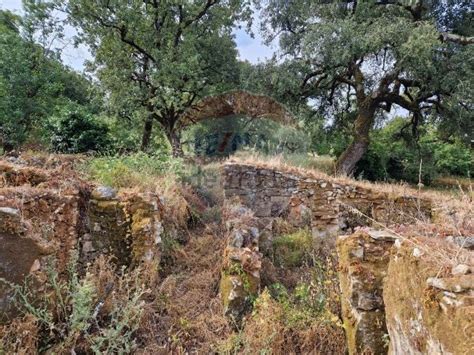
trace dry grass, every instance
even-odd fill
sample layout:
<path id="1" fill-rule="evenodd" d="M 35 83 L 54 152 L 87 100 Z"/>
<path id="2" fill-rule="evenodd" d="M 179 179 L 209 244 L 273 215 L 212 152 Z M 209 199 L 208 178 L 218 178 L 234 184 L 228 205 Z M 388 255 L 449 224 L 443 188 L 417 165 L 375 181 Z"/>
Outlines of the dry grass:
<path id="1" fill-rule="evenodd" d="M 461 230 L 460 226 L 469 233 L 474 233 L 474 225 L 468 221 L 474 219 L 474 195 L 472 189 L 464 189 L 459 185 L 459 191 L 441 191 L 423 188 L 415 188 L 407 184 L 399 183 L 399 184 L 376 182 L 360 181 L 344 176 L 336 176 L 330 175 L 320 170 L 304 168 L 292 165 L 283 159 L 282 156 L 276 156 L 272 158 L 264 157 L 257 154 L 236 155 L 229 159 L 226 163 L 232 163 L 248 165 L 277 170 L 310 178 L 326 180 L 338 184 L 356 186 L 365 189 L 385 193 L 389 196 L 414 196 L 421 199 L 425 199 L 433 201 L 434 210 L 438 216 L 438 221 L 451 226 L 451 228 Z"/>
<path id="2" fill-rule="evenodd" d="M 224 316 L 220 299 L 218 295 L 218 284 L 225 240 L 219 238 L 220 231 L 215 227 L 196 230 L 189 241 L 176 255 L 174 259 L 174 265 L 169 269 L 170 274 L 164 278 L 156 291 L 155 305 L 149 305 L 142 327 L 142 335 L 145 346 L 141 353 L 145 354 L 150 352 L 163 353 L 213 353 L 215 344 L 226 338 L 230 334 L 231 330 Z"/>

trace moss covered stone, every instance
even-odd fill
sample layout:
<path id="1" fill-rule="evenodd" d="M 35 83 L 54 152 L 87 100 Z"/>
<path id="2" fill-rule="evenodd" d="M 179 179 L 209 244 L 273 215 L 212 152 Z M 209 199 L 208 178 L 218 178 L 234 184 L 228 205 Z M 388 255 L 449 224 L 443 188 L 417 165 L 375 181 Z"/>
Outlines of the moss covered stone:
<path id="1" fill-rule="evenodd" d="M 438 257 L 425 252 L 419 252 L 419 248 L 408 242 L 404 242 L 395 251 L 389 264 L 388 273 L 383 295 L 385 303 L 387 324 L 390 337 L 390 353 L 395 354 L 405 353 L 418 354 L 472 354 L 474 347 L 474 304 L 472 296 L 474 292 L 474 284 L 467 284 L 461 278 L 470 276 L 469 274 L 455 277 L 448 275 L 440 275 L 441 265 Z M 441 244 L 436 247 L 439 253 L 446 247 Z M 451 291 L 447 291 L 452 284 L 453 279 L 455 285 L 460 287 L 453 287 Z M 419 239 L 418 243 L 424 243 L 423 239 Z"/>
<path id="2" fill-rule="evenodd" d="M 363 353 L 382 354 L 387 353 L 387 331 L 385 322 L 384 305 L 382 297 L 383 287 L 390 257 L 390 251 L 394 240 L 391 235 L 383 235 L 374 231 L 360 231 L 352 235 L 339 237 L 337 241 L 337 250 L 339 258 L 339 275 L 342 298 L 341 296 L 342 315 L 348 346 L 349 354 L 359 354 Z"/>

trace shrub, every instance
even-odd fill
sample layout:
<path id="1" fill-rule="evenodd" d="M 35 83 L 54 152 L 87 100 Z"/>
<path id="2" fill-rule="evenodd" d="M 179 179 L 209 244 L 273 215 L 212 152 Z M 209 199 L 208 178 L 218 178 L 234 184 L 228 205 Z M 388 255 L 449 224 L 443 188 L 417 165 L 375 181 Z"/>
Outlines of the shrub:
<path id="1" fill-rule="evenodd" d="M 420 129 L 420 137 L 417 142 L 408 131 L 402 129 L 406 124 L 406 120 L 402 118 L 397 118 L 382 128 L 371 133 L 371 143 L 365 156 L 358 162 L 355 175 L 360 178 L 371 180 L 391 180 L 404 181 L 416 184 L 419 179 L 421 162 L 421 182 L 428 185 L 439 175 L 449 175 L 468 176 L 473 167 L 474 162 L 470 148 L 459 141 L 447 142 L 441 140 L 438 133 L 434 127 L 427 124 Z"/>
<path id="2" fill-rule="evenodd" d="M 108 132 L 108 127 L 91 114 L 79 107 L 72 105 L 64 107 L 56 116 L 51 118 L 47 126 L 50 133 L 50 140 L 51 148 L 54 152 L 67 153 L 100 152 L 110 148 L 111 141 Z"/>
<path id="3" fill-rule="evenodd" d="M 474 168 L 474 158 L 471 149 L 463 144 L 459 141 L 456 141 L 451 144 L 446 143 L 438 145 L 434 151 L 435 165 L 439 171 L 445 174 L 463 176 L 470 176 L 470 174 Z"/>
<path id="4" fill-rule="evenodd" d="M 303 229 L 293 233 L 276 237 L 273 242 L 273 246 L 274 260 L 277 265 L 283 267 L 297 267 L 302 265 L 309 260 L 309 254 L 312 248 L 312 237 L 310 231 Z"/>
<path id="5" fill-rule="evenodd" d="M 15 291 L 14 302 L 24 318 L 19 318 L 8 326 L 0 330 L 0 352 L 13 353 L 91 353 L 131 353 L 136 347 L 134 337 L 141 320 L 143 308 L 143 297 L 148 292 L 138 276 L 144 271 L 137 269 L 127 273 L 124 268 L 115 271 L 112 263 L 104 257 L 99 257 L 82 278 L 78 274 L 74 259 L 69 267 L 68 277 L 60 277 L 51 262 L 47 269 L 47 279 L 43 286 L 48 297 L 38 297 L 34 291 L 32 280 L 27 280 L 24 285 L 8 284 Z M 37 335 L 33 342 L 29 336 L 30 331 Z"/>
<path id="6" fill-rule="evenodd" d="M 97 157 L 89 160 L 82 166 L 82 170 L 92 179 L 102 184 L 116 188 L 129 187 L 143 187 L 156 186 L 158 178 L 162 178 L 166 175 L 170 183 L 174 183 L 175 176 L 182 176 L 184 172 L 184 166 L 182 160 L 170 157 L 168 154 L 162 154 L 150 155 L 142 152 L 128 155 L 118 155 Z"/>

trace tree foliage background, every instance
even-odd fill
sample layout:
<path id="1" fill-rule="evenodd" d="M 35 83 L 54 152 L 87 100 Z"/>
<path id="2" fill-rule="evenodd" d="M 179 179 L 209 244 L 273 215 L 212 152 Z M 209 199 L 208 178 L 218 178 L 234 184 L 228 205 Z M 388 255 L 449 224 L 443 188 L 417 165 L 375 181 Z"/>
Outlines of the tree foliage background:
<path id="1" fill-rule="evenodd" d="M 84 152 L 127 154 L 140 150 L 150 153 L 181 155 L 183 142 L 187 147 L 186 154 L 225 155 L 243 147 L 261 150 L 268 154 L 286 152 L 330 155 L 336 159 L 338 172 L 376 180 L 406 180 L 417 183 L 420 161 L 424 166 L 424 183 L 441 174 L 470 175 L 472 168 L 474 73 L 474 5 L 468 0 L 437 1 L 433 0 L 303 1 L 271 0 L 123 1 L 57 0 L 23 0 L 25 13 L 22 17 L 0 10 L 0 142 L 4 151 L 32 146 L 69 153 Z M 272 98 L 293 114 L 294 129 L 263 121 L 248 125 L 244 115 L 201 123 L 184 131 L 189 122 L 190 112 L 198 113 L 203 102 L 220 102 L 230 90 L 242 90 Z M 239 26 L 251 25 L 252 21 L 260 23 L 262 33 L 268 42 L 278 43 L 279 49 L 273 59 L 255 64 L 239 60 L 234 31 Z M 67 26 L 77 29 L 76 44 L 82 43 L 90 49 L 92 59 L 86 63 L 86 74 L 76 72 L 62 63 L 60 50 L 50 44 L 55 39 L 61 39 Z M 205 111 L 219 112 L 217 108 Z"/>

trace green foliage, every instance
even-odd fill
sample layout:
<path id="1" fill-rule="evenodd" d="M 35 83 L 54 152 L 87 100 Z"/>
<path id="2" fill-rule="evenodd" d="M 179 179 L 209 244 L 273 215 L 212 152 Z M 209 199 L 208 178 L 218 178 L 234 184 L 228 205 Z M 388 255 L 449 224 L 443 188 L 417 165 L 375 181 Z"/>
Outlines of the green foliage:
<path id="1" fill-rule="evenodd" d="M 314 283 L 299 283 L 291 293 L 285 286 L 279 283 L 277 283 L 270 286 L 270 294 L 281 304 L 283 311 L 283 317 L 285 322 L 288 327 L 297 328 L 302 328 L 310 324 L 324 312 L 326 304 L 326 296 L 322 289 L 318 289 Z"/>
<path id="2" fill-rule="evenodd" d="M 273 251 L 275 264 L 282 267 L 297 267 L 302 265 L 309 260 L 309 256 L 312 249 L 312 234 L 307 230 L 303 229 L 294 233 L 286 235 L 282 235 L 275 238 L 273 242 Z"/>
<path id="3" fill-rule="evenodd" d="M 32 316 L 38 331 L 35 348 L 22 349 L 22 338 L 26 335 L 21 333 L 21 324 L 15 339 L 12 333 L 6 332 L 1 340 L 1 346 L 5 349 L 24 351 L 62 353 L 88 350 L 97 353 L 128 353 L 136 347 L 134 336 L 140 322 L 142 311 L 142 299 L 145 292 L 144 286 L 138 279 L 139 272 L 126 273 L 124 269 L 117 271 L 113 285 L 101 285 L 99 280 L 92 274 L 88 272 L 81 278 L 77 272 L 77 255 L 68 267 L 68 277 L 59 276 L 53 262 L 49 263 L 46 271 L 47 279 L 43 286 L 46 290 L 51 291 L 46 297 L 41 298 L 34 291 L 35 283 L 28 278 L 23 286 L 6 282 L 14 292 L 14 303 L 26 318 Z M 103 292 L 102 287 L 115 287 L 115 298 L 110 307 L 107 314 L 102 314 L 105 298 L 110 297 L 110 292 Z M 100 258 L 93 267 L 100 267 L 102 272 L 115 272 L 110 265 L 105 267 L 104 260 Z"/>
<path id="4" fill-rule="evenodd" d="M 388 118 L 382 112 L 389 110 L 393 113 L 397 106 L 406 109 L 413 117 L 413 127 L 429 122 L 433 122 L 444 131 L 446 137 L 458 137 L 468 144 L 470 137 L 466 132 L 472 132 L 474 122 L 472 112 L 474 72 L 472 62 L 474 48 L 472 44 L 462 45 L 458 35 L 473 36 L 472 15 L 473 5 L 463 0 L 455 0 L 447 2 L 431 1 L 421 3 L 409 0 L 392 1 L 293 1 L 267 0 L 255 2 L 262 10 L 265 33 L 269 42 L 278 36 L 282 56 L 278 67 L 286 68 L 281 72 L 275 69 L 274 74 L 283 77 L 278 80 L 272 78 L 271 82 L 287 83 L 288 90 L 282 91 L 314 106 L 319 114 L 312 118 L 317 120 L 324 112 L 328 124 L 340 127 L 339 116 L 348 122 L 347 126 L 354 129 L 351 135 L 355 144 L 347 144 L 343 149 L 349 149 L 338 162 L 339 171 L 350 175 L 355 164 L 365 152 L 370 130 L 374 128 L 376 122 Z M 444 32 L 450 32 L 450 40 L 446 39 Z M 357 114 L 343 115 L 344 111 Z"/>
<path id="5" fill-rule="evenodd" d="M 260 119 L 251 120 L 245 117 L 233 117 L 220 118 L 204 121 L 192 126 L 187 130 L 183 132 L 184 141 L 191 145 L 190 149 L 198 156 L 227 156 L 238 150 L 245 149 L 252 149 L 256 151 L 268 154 L 277 154 L 285 152 L 307 152 L 309 138 L 304 131 L 297 128 L 283 125 L 270 120 Z"/>
<path id="6" fill-rule="evenodd" d="M 143 153 L 137 153 L 128 155 L 117 155 L 97 157 L 89 160 L 82 166 L 82 170 L 92 179 L 102 184 L 116 188 L 127 187 L 153 186 L 157 183 L 157 179 L 162 178 L 166 175 L 171 179 L 177 176 L 181 176 L 184 172 L 183 164 L 181 160 L 176 158 L 172 158 L 165 153 L 150 155 Z"/>
<path id="7" fill-rule="evenodd" d="M 51 135 L 51 149 L 56 152 L 67 153 L 98 152 L 104 151 L 110 146 L 110 139 L 108 133 L 108 127 L 94 116 L 76 105 L 67 105 L 61 109 L 59 113 L 51 118 L 48 123 L 48 127 Z"/>
<path id="8" fill-rule="evenodd" d="M 29 136 L 32 130 L 41 128 L 46 118 L 55 112 L 56 108 L 64 105 L 71 101 L 80 104 L 86 104 L 88 100 L 88 90 L 90 85 L 86 79 L 62 65 L 55 53 L 51 52 L 37 44 L 25 32 L 22 19 L 6 11 L 0 11 L 0 143 L 5 150 L 11 150 L 22 144 Z"/>
<path id="9" fill-rule="evenodd" d="M 469 176 L 474 167 L 474 161 L 471 149 L 458 139 L 448 143 L 439 138 L 439 132 L 432 126 L 427 125 L 420 131 L 421 135 L 418 141 L 415 141 L 410 133 L 403 129 L 406 125 L 406 120 L 402 118 L 397 118 L 382 128 L 374 131 L 371 136 L 372 141 L 367 154 L 359 163 L 355 175 L 370 180 L 401 180 L 413 183 L 418 183 L 421 162 L 421 176 L 423 184 L 428 184 L 439 175 L 448 175 Z"/>
<path id="10" fill-rule="evenodd" d="M 463 176 L 470 176 L 474 170 L 474 158 L 472 150 L 460 141 L 456 141 L 453 143 L 442 143 L 436 146 L 434 153 L 435 166 L 441 173 L 445 174 Z"/>
<path id="11" fill-rule="evenodd" d="M 79 29 L 78 41 L 90 46 L 94 59 L 89 64 L 88 69 L 95 74 L 109 94 L 109 107 L 118 114 L 125 112 L 127 117 L 133 117 L 127 113 L 140 109 L 144 114 L 137 123 L 141 125 L 144 117 L 151 115 L 155 123 L 159 123 L 170 139 L 179 128 L 178 123 L 183 112 L 199 98 L 234 88 L 238 80 L 237 53 L 236 46 L 231 33 L 234 23 L 247 13 L 244 9 L 244 1 L 238 0 L 212 1 L 144 2 L 140 0 L 134 0 L 126 2 L 117 1 L 110 3 L 81 0 L 53 0 L 44 2 L 43 12 L 36 13 L 36 17 L 55 18 L 58 8 L 68 15 L 67 22 L 72 23 Z"/>

